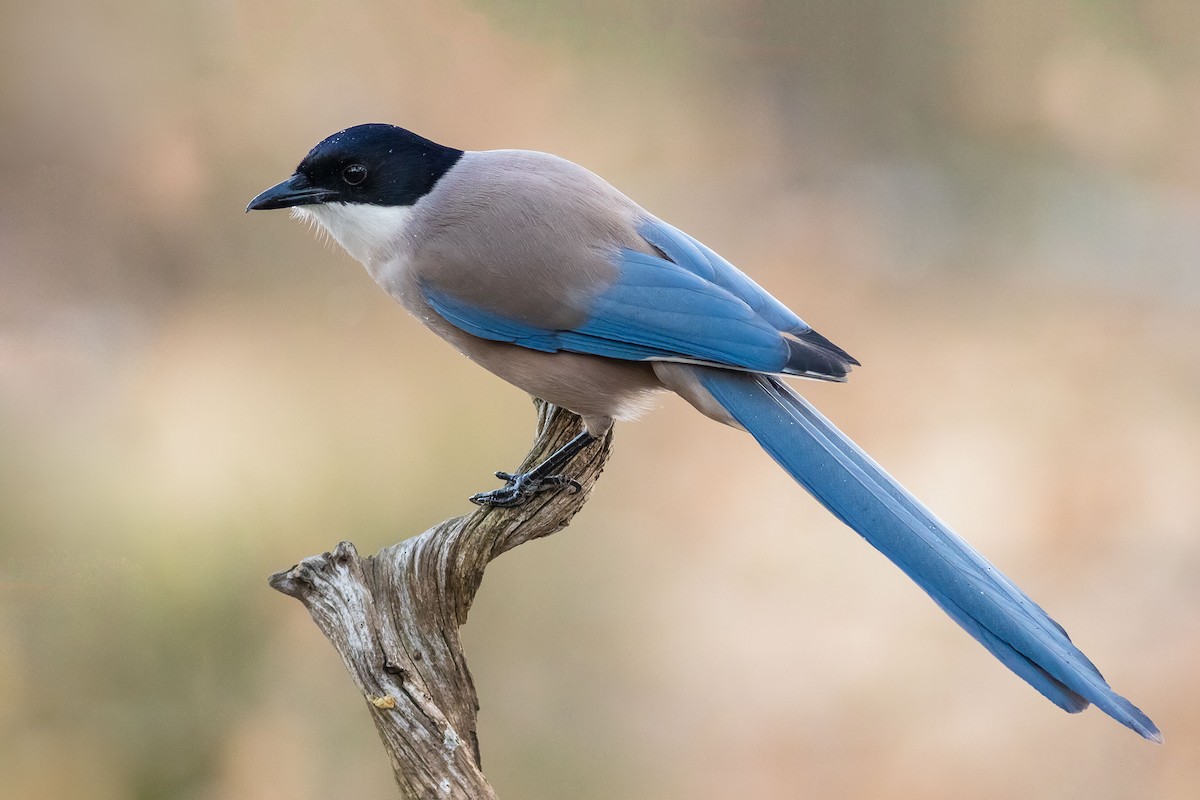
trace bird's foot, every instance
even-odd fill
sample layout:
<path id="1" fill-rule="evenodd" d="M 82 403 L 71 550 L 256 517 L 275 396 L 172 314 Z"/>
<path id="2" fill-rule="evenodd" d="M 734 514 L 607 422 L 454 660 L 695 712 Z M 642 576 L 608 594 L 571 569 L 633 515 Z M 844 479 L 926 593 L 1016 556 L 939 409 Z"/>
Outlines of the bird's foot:
<path id="1" fill-rule="evenodd" d="M 582 491 L 582 486 L 578 481 L 561 475 L 539 476 L 533 471 L 516 474 L 499 471 L 494 474 L 507 483 L 500 489 L 475 494 L 469 498 L 471 502 L 481 506 L 512 507 L 522 505 L 535 495 L 547 491 L 568 488 L 575 492 Z"/>

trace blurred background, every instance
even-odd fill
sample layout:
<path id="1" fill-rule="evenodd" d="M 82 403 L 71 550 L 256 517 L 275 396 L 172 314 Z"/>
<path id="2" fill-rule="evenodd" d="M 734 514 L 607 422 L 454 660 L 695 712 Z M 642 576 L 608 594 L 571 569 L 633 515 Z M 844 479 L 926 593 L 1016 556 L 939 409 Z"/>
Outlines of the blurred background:
<path id="1" fill-rule="evenodd" d="M 153 0 L 49 1 L 0 9 L 0 778 L 10 799 L 392 798 L 396 789 L 363 703 L 301 606 L 266 587 L 266 576 L 347 537 L 368 553 L 470 508 L 464 498 L 522 459 L 535 421 L 528 399 L 465 361 L 410 319 L 348 258 L 281 214 L 242 214 L 251 196 L 286 176 L 313 143 L 348 124 L 388 120 L 458 148 L 541 148 L 578 161 L 729 257 L 864 363 L 847 386 L 801 385 L 811 399 L 1062 622 L 1113 684 L 1160 723 L 1168 744 L 1155 748 L 1096 711 L 1066 716 L 999 665 L 899 573 L 792 484 L 749 439 L 710 423 L 673 398 L 640 425 L 619 427 L 615 456 L 588 507 L 567 531 L 504 556 L 491 567 L 464 636 L 480 695 L 484 768 L 502 797 L 519 798 L 1069 798 L 1194 798 L 1200 772 L 1200 6 L 1193 0 L 834 2 L 697 0 L 164 3 Z"/>

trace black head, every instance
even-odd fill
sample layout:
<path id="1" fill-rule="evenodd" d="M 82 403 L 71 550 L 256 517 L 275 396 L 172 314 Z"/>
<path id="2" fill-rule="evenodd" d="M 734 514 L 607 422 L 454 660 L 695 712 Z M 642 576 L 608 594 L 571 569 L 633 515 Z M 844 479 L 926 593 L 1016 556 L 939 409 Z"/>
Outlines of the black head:
<path id="1" fill-rule="evenodd" d="M 455 164 L 462 155 L 462 151 L 440 145 L 399 127 L 385 124 L 365 124 L 352 127 L 329 136 L 310 151 L 289 179 L 263 192 L 251 201 L 246 210 L 263 210 L 335 202 L 393 206 L 411 206 L 431 190 L 441 176 Z"/>

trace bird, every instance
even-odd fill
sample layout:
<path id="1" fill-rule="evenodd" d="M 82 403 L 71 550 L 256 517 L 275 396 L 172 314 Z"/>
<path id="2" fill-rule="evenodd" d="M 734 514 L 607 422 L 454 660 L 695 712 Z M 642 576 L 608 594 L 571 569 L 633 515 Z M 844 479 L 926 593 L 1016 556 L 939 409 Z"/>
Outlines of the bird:
<path id="1" fill-rule="evenodd" d="M 590 170 L 553 154 L 513 149 L 471 151 L 449 147 L 388 123 L 351 126 L 322 140 L 303 158 L 291 176 L 256 196 L 245 210 L 285 209 L 326 231 L 387 292 L 422 323 L 476 364 L 537 398 L 576 413 L 584 426 L 567 444 L 525 473 L 496 472 L 505 485 L 470 498 L 480 506 L 518 506 L 540 493 L 578 487 L 565 473 L 574 457 L 607 434 L 616 421 L 637 419 L 657 392 L 674 391 L 705 416 L 749 433 L 772 458 L 816 500 L 901 569 L 954 620 L 1008 668 L 1060 708 L 1075 714 L 1092 704 L 1145 738 L 1161 744 L 1163 735 L 1147 715 L 1115 691 L 1059 624 L 783 380 L 789 377 L 841 382 L 861 363 L 813 328 L 734 265 L 697 239 L 656 217 Z"/>

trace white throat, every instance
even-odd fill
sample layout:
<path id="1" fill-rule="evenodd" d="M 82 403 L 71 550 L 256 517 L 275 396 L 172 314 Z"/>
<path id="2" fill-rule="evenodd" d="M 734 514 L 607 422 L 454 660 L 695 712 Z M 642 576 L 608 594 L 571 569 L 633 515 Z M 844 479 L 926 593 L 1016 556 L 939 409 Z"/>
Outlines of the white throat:
<path id="1" fill-rule="evenodd" d="M 381 264 L 399 253 L 403 246 L 405 232 L 413 210 L 412 206 L 385 206 L 366 204 L 336 202 L 295 207 L 292 212 L 297 218 L 316 222 L 347 252 L 374 274 Z"/>

